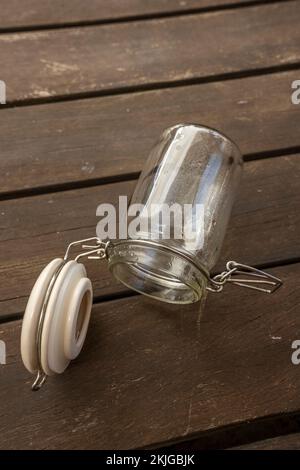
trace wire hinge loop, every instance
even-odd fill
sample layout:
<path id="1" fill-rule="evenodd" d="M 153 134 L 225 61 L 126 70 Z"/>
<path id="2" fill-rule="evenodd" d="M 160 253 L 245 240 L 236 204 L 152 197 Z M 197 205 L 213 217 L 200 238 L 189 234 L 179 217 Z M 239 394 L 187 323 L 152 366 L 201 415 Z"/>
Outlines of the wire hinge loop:
<path id="1" fill-rule="evenodd" d="M 212 292 L 221 292 L 227 282 L 238 286 L 247 288 L 270 294 L 276 291 L 283 284 L 280 279 L 268 273 L 250 266 L 238 263 L 234 261 L 229 261 L 226 265 L 226 270 L 210 279 L 210 282 L 206 289 Z"/>
<path id="2" fill-rule="evenodd" d="M 104 259 L 107 257 L 107 249 L 109 242 L 104 242 L 97 237 L 92 237 L 85 239 L 81 240 L 70 243 L 66 251 L 64 258 L 65 262 L 68 259 L 71 248 L 78 245 L 81 245 L 81 247 L 84 251 L 80 253 L 76 256 L 75 261 L 78 261 L 80 258 L 85 257 L 95 260 Z"/>

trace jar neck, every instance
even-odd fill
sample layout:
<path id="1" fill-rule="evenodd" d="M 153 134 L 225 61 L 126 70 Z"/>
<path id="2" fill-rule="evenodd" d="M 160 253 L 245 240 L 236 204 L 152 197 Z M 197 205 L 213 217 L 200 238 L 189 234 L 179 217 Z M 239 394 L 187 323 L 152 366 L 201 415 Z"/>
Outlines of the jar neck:
<path id="1" fill-rule="evenodd" d="M 177 304 L 187 304 L 196 302 L 202 299 L 205 294 L 208 275 L 207 271 L 201 266 L 199 266 L 191 256 L 183 251 L 158 241 L 151 240 L 124 240 L 109 244 L 108 255 L 109 268 L 117 279 L 128 287 L 140 293 L 165 302 Z"/>

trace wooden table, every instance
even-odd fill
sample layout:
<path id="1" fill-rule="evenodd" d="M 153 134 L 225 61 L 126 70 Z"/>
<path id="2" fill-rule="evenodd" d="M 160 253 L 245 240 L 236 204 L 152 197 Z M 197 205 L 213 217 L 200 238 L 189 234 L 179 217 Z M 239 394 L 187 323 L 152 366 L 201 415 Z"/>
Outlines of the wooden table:
<path id="1" fill-rule="evenodd" d="M 25 0 L 0 1 L 0 78 L 7 84 L 7 106 L 0 105 L 1 224 L 0 241 L 0 337 L 7 346 L 7 365 L 0 365 L 0 448 L 53 449 L 122 449 L 173 446 L 180 448 L 299 448 L 300 368 L 291 363 L 292 342 L 300 338 L 300 132 L 300 105 L 291 104 L 292 82 L 300 79 L 300 1 L 202 0 L 110 0 Z M 246 162 L 244 179 L 233 212 L 222 255 L 216 270 L 222 269 L 229 258 L 270 270 L 284 280 L 284 285 L 273 297 L 237 288 L 226 288 L 223 295 L 210 295 L 199 322 L 199 306 L 177 307 L 152 302 L 127 290 L 110 276 L 105 262 L 87 264 L 94 286 L 95 303 L 86 345 L 82 353 L 62 377 L 52 378 L 38 394 L 30 391 L 31 377 L 21 363 L 19 348 L 21 319 L 33 281 L 48 261 L 63 254 L 67 243 L 95 234 L 96 206 L 101 202 L 116 202 L 118 195 L 130 194 L 151 146 L 165 127 L 185 121 L 202 123 L 227 133 L 240 145 Z"/>

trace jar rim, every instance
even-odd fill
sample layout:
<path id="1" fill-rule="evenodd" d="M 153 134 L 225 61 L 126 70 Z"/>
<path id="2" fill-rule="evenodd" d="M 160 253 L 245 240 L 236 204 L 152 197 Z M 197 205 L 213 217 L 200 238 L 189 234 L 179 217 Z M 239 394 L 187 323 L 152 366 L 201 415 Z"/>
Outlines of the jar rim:
<path id="1" fill-rule="evenodd" d="M 210 275 L 207 269 L 185 250 L 182 248 L 177 248 L 174 246 L 167 245 L 155 239 L 140 239 L 129 239 L 119 240 L 115 242 L 109 242 L 108 249 L 108 259 L 109 257 L 109 253 L 111 248 L 123 245 L 129 245 L 127 244 L 133 245 L 146 246 L 154 248 L 174 254 L 184 259 L 190 263 L 205 276 L 208 281 L 210 280 Z"/>
<path id="2" fill-rule="evenodd" d="M 110 270 L 116 278 L 128 287 L 138 292 L 153 298 L 170 303 L 184 304 L 193 303 L 201 299 L 208 281 L 209 275 L 206 269 L 201 266 L 194 260 L 192 256 L 183 251 L 172 246 L 168 246 L 155 240 L 137 239 L 125 239 L 114 242 L 110 242 L 107 252 Z"/>

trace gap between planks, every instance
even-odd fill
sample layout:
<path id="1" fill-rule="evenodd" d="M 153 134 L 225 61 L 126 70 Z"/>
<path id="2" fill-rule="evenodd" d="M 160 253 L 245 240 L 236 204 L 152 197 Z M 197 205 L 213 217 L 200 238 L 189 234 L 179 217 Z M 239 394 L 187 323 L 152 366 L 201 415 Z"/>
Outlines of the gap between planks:
<path id="1" fill-rule="evenodd" d="M 117 205 L 118 195 L 130 195 L 134 187 L 134 181 L 101 186 L 97 188 L 88 188 L 58 193 L 2 202 L 1 210 L 4 214 L 6 223 L 2 222 L 0 262 L 0 281 L 1 315 L 5 316 L 18 314 L 25 306 L 27 296 L 34 281 L 44 265 L 51 259 L 59 255 L 72 240 L 85 238 L 93 234 L 97 223 L 96 210 L 97 203 L 106 201 Z M 281 263 L 294 262 L 299 258 L 300 251 L 299 238 L 299 191 L 300 159 L 298 155 L 248 162 L 244 174 L 244 180 L 236 200 L 219 262 L 216 267 L 216 271 L 223 270 L 225 262 L 230 258 L 247 264 L 265 267 L 270 267 Z M 113 281 L 105 262 L 101 263 L 89 263 L 87 267 L 94 286 L 94 294 L 98 299 L 117 294 L 122 296 L 127 289 Z"/>
<path id="2" fill-rule="evenodd" d="M 164 445 L 206 435 L 210 432 L 233 425 L 300 412 L 298 368 L 291 363 L 291 343 L 299 331 L 299 311 L 300 293 L 298 283 L 300 264 L 284 266 L 271 271 L 284 279 L 284 286 L 271 297 L 240 289 L 228 289 L 221 295 L 209 295 L 203 313 L 194 305 L 177 307 L 151 301 L 140 296 L 95 306 L 87 342 L 79 360 L 75 361 L 63 376 L 50 379 L 37 398 L 30 390 L 30 376 L 21 364 L 19 353 L 20 321 L 1 326 L 0 339 L 6 339 L 9 346 L 8 368 L 0 368 L 1 379 L 0 398 L 7 405 L 0 412 L 0 448 L 7 448 L 69 448 L 137 448 Z"/>
<path id="3" fill-rule="evenodd" d="M 240 80 L 148 92 L 64 103 L 56 103 L 33 107 L 2 110 L 2 119 L 0 123 L 0 132 L 2 136 L 0 171 L 4 176 L 0 191 L 6 199 L 63 190 L 134 179 L 138 176 L 151 147 L 165 128 L 181 122 L 198 122 L 220 130 L 236 141 L 247 160 L 297 153 L 300 145 L 299 134 L 300 115 L 298 106 L 291 103 L 292 82 L 300 77 L 298 72 L 294 71 L 267 76 L 246 78 Z"/>
<path id="4" fill-rule="evenodd" d="M 204 1 L 202 6 L 192 7 L 186 6 L 187 2 L 179 2 L 179 4 L 175 5 L 178 9 L 163 11 L 152 11 L 113 17 L 89 19 L 70 20 L 66 19 L 62 21 L 53 22 L 46 20 L 45 22 L 26 24 L 25 19 L 24 24 L 4 26 L 6 20 L 2 18 L 2 27 L 0 24 L 0 34 L 5 34 L 19 32 L 27 32 L 43 30 L 62 29 L 77 27 L 86 27 L 111 24 L 141 21 L 150 21 L 156 19 L 190 15 L 243 8 L 259 5 L 284 2 L 294 0 L 225 0 L 217 3 L 214 5 L 208 4 Z M 44 1 L 42 5 L 43 11 L 45 8 Z M 119 12 L 119 6 L 115 8 Z M 12 9 L 15 6 L 10 4 Z M 87 4 L 85 10 L 88 11 Z M 172 8 L 175 8 L 173 2 Z M 16 21 L 15 15 L 13 20 Z M 190 3 L 195 5 L 195 2 Z"/>
<path id="5" fill-rule="evenodd" d="M 181 440 L 177 442 L 170 442 L 165 445 L 161 443 L 151 446 L 151 449 L 157 449 L 161 450 L 165 449 L 169 452 L 173 451 L 177 452 L 181 451 L 188 452 L 194 450 L 215 450 L 220 449 L 237 450 L 263 448 L 267 449 L 269 447 L 275 446 L 279 449 L 280 442 L 284 442 L 292 444 L 296 443 L 300 444 L 299 434 L 300 418 L 300 409 L 299 411 L 285 414 L 280 413 L 275 415 L 254 419 L 250 421 L 237 423 L 203 433 L 199 437 L 195 436 L 188 440 Z"/>
<path id="6" fill-rule="evenodd" d="M 0 35 L 0 59 L 3 69 L 1 79 L 7 83 L 8 90 L 7 99 L 10 103 L 25 102 L 36 99 L 84 95 L 123 89 L 127 90 L 138 87 L 169 86 L 170 82 L 178 83 L 182 80 L 207 80 L 211 77 L 224 77 L 234 74 L 264 69 L 268 70 L 278 66 L 298 66 L 300 59 L 298 44 L 300 35 L 297 20 L 299 9 L 299 2 L 291 0 L 286 2 L 270 3 L 242 9 L 156 20 L 144 24 L 140 22 L 117 25 L 96 26 L 86 29 L 76 28 L 64 30 Z M 243 37 L 243 53 L 240 47 L 240 37 Z M 68 49 L 68 58 L 64 55 Z M 64 48 L 59 47 L 63 41 Z"/>
<path id="7" fill-rule="evenodd" d="M 129 86 L 124 85 L 121 89 L 117 87 L 112 89 L 73 93 L 44 97 L 40 97 L 21 99 L 17 101 L 8 102 L 1 106 L 0 110 L 20 108 L 31 106 L 38 106 L 48 104 L 65 103 L 81 100 L 87 100 L 96 98 L 138 94 L 142 92 L 157 91 L 167 89 L 177 88 L 223 82 L 248 78 L 257 77 L 300 70 L 300 61 L 290 63 L 258 68 L 254 70 L 248 69 L 239 71 L 194 78 L 160 82 Z M 286 0 L 289 1 L 296 1 L 294 0 Z"/>
<path id="8" fill-rule="evenodd" d="M 3 201 L 15 199 L 20 199 L 46 194 L 53 194 L 58 192 L 62 192 L 93 187 L 122 182 L 127 181 L 134 181 L 138 179 L 140 175 L 140 171 L 135 173 L 120 175 L 104 178 L 100 178 L 63 183 L 59 185 L 53 185 L 31 188 L 16 191 L 0 193 L 0 202 Z M 300 145 L 282 149 L 275 149 L 268 152 L 260 152 L 242 155 L 245 163 L 252 161 L 279 157 L 293 155 L 300 152 Z"/>

